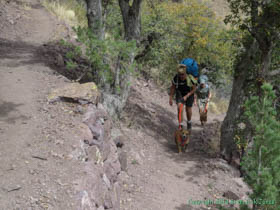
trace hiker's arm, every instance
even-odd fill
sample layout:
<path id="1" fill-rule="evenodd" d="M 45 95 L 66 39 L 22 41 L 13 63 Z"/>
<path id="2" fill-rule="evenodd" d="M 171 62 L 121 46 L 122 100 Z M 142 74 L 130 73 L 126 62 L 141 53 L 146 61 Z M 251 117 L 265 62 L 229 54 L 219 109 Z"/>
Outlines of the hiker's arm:
<path id="1" fill-rule="evenodd" d="M 205 106 L 205 110 L 203 111 L 207 112 L 209 104 L 209 103 L 211 96 L 211 91 L 209 90 L 207 101 L 206 105 Z"/>
<path id="2" fill-rule="evenodd" d="M 209 89 L 209 92 L 207 102 L 209 102 L 211 98 L 212 94 L 211 96 L 211 91 Z"/>
<path id="3" fill-rule="evenodd" d="M 186 101 L 188 97 L 195 93 L 196 89 L 196 85 L 194 85 L 193 84 L 192 89 L 188 94 L 184 96 L 184 100 Z"/>
<path id="4" fill-rule="evenodd" d="M 206 105 L 205 106 L 205 112 L 207 112 L 209 104 L 209 103 L 211 96 L 211 91 L 209 90 L 207 101 Z"/>
<path id="5" fill-rule="evenodd" d="M 173 103 L 172 99 L 173 101 L 173 97 L 175 92 L 175 86 L 172 82 L 172 85 L 170 89 L 170 93 L 169 104 L 172 105 Z"/>
<path id="6" fill-rule="evenodd" d="M 187 98 L 188 97 L 195 93 L 197 87 L 195 86 L 197 85 L 193 85 L 192 88 L 192 90 L 187 94 Z"/>
<path id="7" fill-rule="evenodd" d="M 174 99 L 173 98 L 175 91 L 175 86 L 172 82 L 172 85 L 170 89 L 170 99 Z"/>
<path id="8" fill-rule="evenodd" d="M 197 103 L 197 94 L 194 94 L 194 105 L 198 104 Z"/>

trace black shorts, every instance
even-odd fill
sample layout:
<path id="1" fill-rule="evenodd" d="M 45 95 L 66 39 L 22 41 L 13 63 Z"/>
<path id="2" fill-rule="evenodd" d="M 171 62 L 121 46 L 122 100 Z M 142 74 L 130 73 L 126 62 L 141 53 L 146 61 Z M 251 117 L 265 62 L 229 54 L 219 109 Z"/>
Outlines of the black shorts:
<path id="1" fill-rule="evenodd" d="M 183 104 L 187 106 L 185 107 L 192 107 L 194 102 L 194 94 L 192 94 L 192 95 L 188 97 L 186 101 L 183 101 L 183 98 L 181 93 L 179 92 L 177 92 L 176 95 L 176 101 L 177 105 L 179 103 L 183 103 Z"/>

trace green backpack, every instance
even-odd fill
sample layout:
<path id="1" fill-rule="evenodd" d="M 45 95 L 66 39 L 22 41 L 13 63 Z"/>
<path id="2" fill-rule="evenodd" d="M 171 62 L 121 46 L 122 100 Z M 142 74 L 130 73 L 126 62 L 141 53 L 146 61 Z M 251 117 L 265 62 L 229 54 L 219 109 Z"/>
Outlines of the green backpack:
<path id="1" fill-rule="evenodd" d="M 197 84 L 197 80 L 190 74 L 187 74 L 187 76 L 186 80 L 187 86 L 192 87 L 192 86 Z"/>

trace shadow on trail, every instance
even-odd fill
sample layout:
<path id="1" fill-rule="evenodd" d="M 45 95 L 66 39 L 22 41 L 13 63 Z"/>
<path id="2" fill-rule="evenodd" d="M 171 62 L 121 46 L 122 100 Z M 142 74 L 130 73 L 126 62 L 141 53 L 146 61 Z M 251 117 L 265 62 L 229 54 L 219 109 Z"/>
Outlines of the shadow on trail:
<path id="1" fill-rule="evenodd" d="M 136 128 L 140 128 L 145 129 L 146 133 L 150 136 L 160 141 L 163 140 L 167 141 L 171 136 L 170 134 L 174 132 L 176 126 L 173 122 L 174 117 L 175 117 L 173 113 L 166 110 L 162 107 L 154 103 L 146 104 L 150 107 L 145 107 L 145 103 L 141 97 L 141 93 L 133 88 L 131 91 L 130 96 L 125 107 L 125 111 L 130 119 L 132 121 Z"/>
<path id="2" fill-rule="evenodd" d="M 0 102 L 0 118 L 6 117 L 8 116 L 10 112 L 18 110 L 17 109 L 17 107 L 24 105 L 22 104 L 16 104 L 11 102 L 1 101 Z"/>
<path id="3" fill-rule="evenodd" d="M 24 57 L 26 53 L 33 53 L 35 52 L 37 47 L 34 45 L 20 41 L 13 41 L 0 38 L 0 58 L 3 59 L 11 59 L 15 60 L 15 67 L 18 66 L 20 66 L 20 62 L 17 62 L 17 60 Z"/>
<path id="4" fill-rule="evenodd" d="M 10 124 L 14 124 L 19 120 L 26 120 L 30 119 L 28 117 L 24 115 L 14 116 L 8 116 L 12 113 L 16 111 L 17 111 L 17 107 L 24 105 L 25 104 L 16 104 L 11 102 L 1 101 L 0 102 L 0 121 L 6 122 L 6 123 Z"/>
<path id="5" fill-rule="evenodd" d="M 65 46 L 61 45 L 58 41 L 54 42 L 50 42 L 46 44 L 40 45 L 33 45 L 33 44 L 21 41 L 13 41 L 0 38 L 0 59 L 11 59 L 15 61 L 13 63 L 9 62 L 2 62 L 1 65 L 11 67 L 17 67 L 21 66 L 28 65 L 40 64 L 48 67 L 53 70 L 53 74 L 54 73 L 60 74 L 71 80 L 75 80 L 79 78 L 81 83 L 86 82 L 93 78 L 88 78 L 86 73 L 87 73 L 89 65 L 85 58 L 77 56 L 73 57 L 73 61 L 77 64 L 76 68 L 70 69 L 66 68 L 68 58 L 67 57 L 68 52 L 73 51 L 73 47 L 69 46 Z"/>
<path id="6" fill-rule="evenodd" d="M 2 64 L 2 65 L 10 67 L 16 67 L 28 65 L 38 64 L 42 64 L 48 66 L 50 62 L 43 55 L 43 48 L 42 46 L 34 45 L 33 44 L 21 41 L 13 41 L 0 38 L 0 59 L 11 59 L 14 61 L 12 62 L 7 62 L 7 64 Z"/>

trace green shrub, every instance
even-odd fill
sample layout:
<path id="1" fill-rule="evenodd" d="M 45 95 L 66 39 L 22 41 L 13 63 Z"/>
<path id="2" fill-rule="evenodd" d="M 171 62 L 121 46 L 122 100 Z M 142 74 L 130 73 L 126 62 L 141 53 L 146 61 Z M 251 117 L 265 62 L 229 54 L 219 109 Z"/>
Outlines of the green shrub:
<path id="1" fill-rule="evenodd" d="M 254 130 L 253 133 L 253 146 L 249 149 L 248 154 L 243 160 L 241 165 L 246 174 L 245 179 L 248 184 L 252 187 L 253 191 L 251 195 L 251 199 L 259 201 L 273 201 L 277 203 L 274 205 L 265 205 L 255 203 L 255 206 L 264 209 L 280 209 L 280 167 L 280 122 L 276 118 L 276 111 L 273 106 L 273 100 L 275 99 L 275 95 L 270 84 L 264 84 L 262 87 L 262 97 L 255 96 L 250 98 L 245 104 L 246 110 L 245 114 L 248 118 Z"/>
<path id="2" fill-rule="evenodd" d="M 232 43 L 232 39 L 237 33 L 227 30 L 222 22 L 220 22 L 206 4 L 198 2 L 194 0 L 188 0 L 187 3 L 180 4 L 176 4 L 166 1 L 159 3 L 155 3 L 158 1 L 148 1 L 143 5 L 142 16 L 142 36 L 146 37 L 150 35 L 154 38 L 149 52 L 140 62 L 144 63 L 148 72 L 158 80 L 166 82 L 174 75 L 175 67 L 184 57 L 191 57 L 197 60 L 200 65 L 208 68 L 208 76 L 216 83 L 222 82 L 226 83 L 232 74 L 233 56 L 236 52 L 236 48 Z M 151 67 L 158 70 L 150 72 Z"/>
<path id="3" fill-rule="evenodd" d="M 105 84 L 110 85 L 114 85 L 115 81 L 115 69 L 117 65 L 121 66 L 120 74 L 133 73 L 135 65 L 131 63 L 131 55 L 136 52 L 136 45 L 135 41 L 128 42 L 124 40 L 120 39 L 116 39 L 112 36 L 103 40 L 100 39 L 93 34 L 90 29 L 78 27 L 75 31 L 76 31 L 78 37 L 77 41 L 81 43 L 85 48 L 85 55 L 90 62 L 92 70 L 91 71 L 92 74 L 97 74 L 92 78 L 96 78 L 95 82 L 99 85 L 103 85 Z M 81 52 L 80 48 L 78 48 L 75 51 Z"/>

